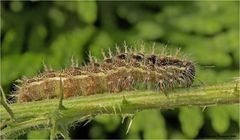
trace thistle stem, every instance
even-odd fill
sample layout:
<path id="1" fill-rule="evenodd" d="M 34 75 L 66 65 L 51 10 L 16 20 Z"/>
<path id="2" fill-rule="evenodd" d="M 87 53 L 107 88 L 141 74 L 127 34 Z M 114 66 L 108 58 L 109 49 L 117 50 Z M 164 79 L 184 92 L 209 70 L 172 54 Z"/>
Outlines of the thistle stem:
<path id="1" fill-rule="evenodd" d="M 1 86 L 0 87 L 0 91 L 1 93 L 0 97 L 0 101 L 3 106 L 8 113 L 12 120 L 15 120 L 13 111 L 11 109 L 8 104 L 3 90 Z"/>
<path id="2" fill-rule="evenodd" d="M 109 114 L 110 115 L 119 115 L 134 114 L 139 111 L 146 109 L 171 109 L 180 107 L 185 106 L 198 106 L 202 107 L 215 106 L 222 104 L 236 104 L 240 103 L 240 98 L 239 85 L 236 83 L 230 83 L 228 84 L 218 85 L 202 87 L 197 87 L 175 91 L 168 92 L 168 96 L 165 96 L 163 93 L 155 91 L 126 91 L 119 93 L 114 94 L 112 93 L 99 94 L 90 96 L 81 96 L 70 99 L 66 99 L 64 104 L 67 109 L 61 111 L 61 117 L 59 117 L 57 122 L 60 122 L 68 125 L 76 121 L 82 121 L 92 119 L 97 115 Z M 9 124 L 11 126 L 11 130 L 8 126 L 2 130 L 0 136 L 6 138 L 11 138 L 17 134 L 18 134 L 20 130 L 26 132 L 29 130 L 38 129 L 37 125 L 38 126 L 43 126 L 48 128 L 52 125 L 50 123 L 46 123 L 49 118 L 47 117 L 41 117 L 54 111 L 59 104 L 59 99 L 53 99 L 51 100 L 46 100 L 34 102 L 24 103 L 18 103 L 10 105 L 13 110 L 16 110 L 15 114 L 16 122 Z M 8 119 L 8 113 L 4 111 L 4 107 L 0 107 L 1 115 L 1 121 Z M 17 129 L 12 129 L 13 128 L 19 128 Z"/>

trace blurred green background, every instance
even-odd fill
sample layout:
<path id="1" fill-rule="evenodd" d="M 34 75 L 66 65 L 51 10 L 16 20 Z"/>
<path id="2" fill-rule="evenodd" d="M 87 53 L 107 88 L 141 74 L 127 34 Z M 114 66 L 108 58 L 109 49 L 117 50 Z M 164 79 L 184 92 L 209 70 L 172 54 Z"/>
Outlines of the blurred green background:
<path id="1" fill-rule="evenodd" d="M 197 75 L 194 85 L 204 85 L 231 81 L 239 75 L 239 2 L 235 1 L 227 2 L 219 1 L 165 2 L 119 2 L 73 1 L 69 2 L 57 1 L 48 2 L 32 1 L 28 2 L 14 1 L 1 2 L 1 84 L 11 100 L 10 94 L 15 90 L 13 85 L 15 80 L 24 76 L 33 76 L 43 69 L 42 65 L 43 61 L 54 69 L 59 69 L 69 66 L 71 57 L 79 58 L 79 64 L 88 61 L 87 54 L 90 50 L 95 56 L 100 57 L 100 49 L 114 48 L 115 43 L 121 44 L 125 41 L 129 44 L 133 44 L 139 41 L 150 42 L 155 42 L 157 46 L 167 45 L 168 48 L 173 49 L 179 48 L 197 63 L 198 67 Z M 224 105 L 226 106 L 209 107 L 206 111 L 202 112 L 200 107 L 187 107 L 171 110 L 150 110 L 137 113 L 130 130 L 129 134 L 125 135 L 126 129 L 126 122 L 121 125 L 121 118 L 116 116 L 99 116 L 90 123 L 85 126 L 76 126 L 70 128 L 70 136 L 73 138 L 133 138 L 137 139 L 162 138 L 230 138 L 239 137 L 239 105 Z M 47 129 L 42 131 L 34 131 L 21 138 L 49 138 L 49 133 Z"/>

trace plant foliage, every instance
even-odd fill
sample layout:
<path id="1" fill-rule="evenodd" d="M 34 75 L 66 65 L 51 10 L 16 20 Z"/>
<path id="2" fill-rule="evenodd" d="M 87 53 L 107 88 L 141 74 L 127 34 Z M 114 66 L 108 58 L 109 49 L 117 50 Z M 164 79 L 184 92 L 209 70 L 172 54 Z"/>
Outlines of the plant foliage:
<path id="1" fill-rule="evenodd" d="M 33 1 L 29 2 L 13 1 L 1 2 L 1 83 L 5 91 L 9 91 L 7 98 L 11 100 L 10 92 L 14 91 L 13 81 L 24 76 L 31 76 L 37 73 L 43 69 L 43 62 L 55 69 L 60 69 L 69 65 L 72 56 L 76 57 L 81 64 L 88 61 L 87 52 L 91 51 L 94 56 L 101 57 L 100 50 L 105 50 L 117 43 L 123 43 L 124 40 L 130 44 L 140 40 L 151 42 L 162 43 L 171 49 L 181 48 L 186 53 L 190 55 L 198 65 L 198 71 L 195 85 L 201 85 L 231 81 L 233 77 L 237 77 L 239 73 L 239 1 L 216 1 L 160 2 L 135 2 L 75 1 L 63 2 L 58 0 L 49 2 Z M 232 135 L 236 136 L 239 131 L 239 106 L 231 105 L 227 106 L 210 107 L 204 113 L 198 108 L 183 108 L 167 111 L 146 111 L 139 113 L 133 123 L 132 128 L 127 136 L 124 134 L 121 122 L 117 117 L 100 117 L 83 127 L 79 127 L 71 128 L 71 138 L 78 138 L 178 138 L 202 138 L 210 136 L 221 136 Z M 35 131 L 21 137 L 28 138 L 47 138 L 49 133 L 45 131 L 37 132 Z M 146 119 L 149 120 L 147 124 L 143 123 Z"/>

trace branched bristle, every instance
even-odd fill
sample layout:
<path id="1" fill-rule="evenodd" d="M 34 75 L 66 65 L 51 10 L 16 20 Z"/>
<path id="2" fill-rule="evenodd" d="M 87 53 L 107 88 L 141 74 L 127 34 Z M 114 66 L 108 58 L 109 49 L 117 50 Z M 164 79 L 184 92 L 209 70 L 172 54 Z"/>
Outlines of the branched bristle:
<path id="1" fill-rule="evenodd" d="M 44 69 L 44 71 L 49 71 L 49 69 L 45 63 L 44 61 L 42 62 Z"/>
<path id="2" fill-rule="evenodd" d="M 71 67 L 75 67 L 74 55 L 73 57 L 72 55 L 71 60 Z"/>
<path id="3" fill-rule="evenodd" d="M 109 54 L 109 58 L 112 58 L 112 53 L 110 47 L 108 53 Z"/>
<path id="4" fill-rule="evenodd" d="M 103 59 L 107 59 L 105 52 L 101 49 L 101 54 L 102 52 Z"/>
<path id="5" fill-rule="evenodd" d="M 90 63 L 94 62 L 93 61 L 93 57 L 91 53 L 91 51 L 89 51 L 89 55 L 88 55 Z"/>
<path id="6" fill-rule="evenodd" d="M 153 43 L 152 48 L 152 53 L 150 54 L 155 54 L 155 43 Z"/>

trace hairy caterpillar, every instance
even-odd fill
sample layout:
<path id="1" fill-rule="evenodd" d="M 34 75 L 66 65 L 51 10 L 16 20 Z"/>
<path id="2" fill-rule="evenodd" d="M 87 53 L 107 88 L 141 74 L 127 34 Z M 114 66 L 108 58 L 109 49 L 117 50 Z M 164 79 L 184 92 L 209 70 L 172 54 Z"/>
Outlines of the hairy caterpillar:
<path id="1" fill-rule="evenodd" d="M 164 54 L 158 55 L 154 53 L 154 48 L 150 54 L 145 53 L 143 47 L 139 50 L 133 50 L 124 45 L 124 51 L 121 51 L 117 46 L 115 55 L 113 55 L 110 49 L 107 56 L 104 51 L 103 53 L 104 60 L 99 64 L 93 56 L 89 55 L 90 62 L 87 65 L 79 67 L 73 65 L 69 68 L 59 71 L 53 71 L 47 70 L 32 78 L 21 80 L 21 84 L 17 92 L 18 102 L 24 102 L 40 100 L 57 97 L 62 90 L 64 94 L 64 98 L 75 96 L 85 96 L 109 91 L 110 92 L 118 92 L 124 90 L 132 90 L 137 83 L 142 83 L 146 85 L 152 85 L 162 91 L 178 87 L 187 87 L 191 85 L 195 76 L 195 67 L 194 63 L 185 59 L 179 59 L 179 50 L 173 56 Z M 60 86 L 60 82 L 62 82 L 63 87 Z"/>

